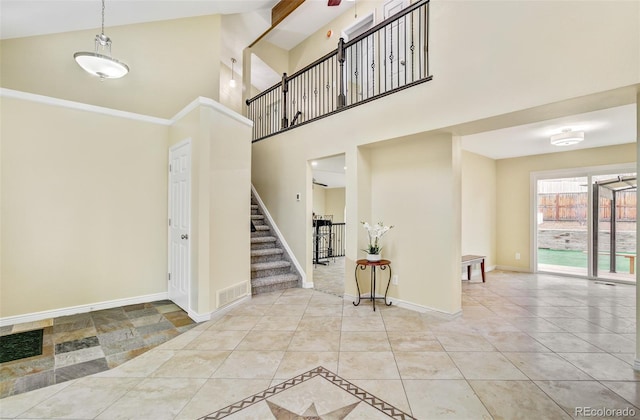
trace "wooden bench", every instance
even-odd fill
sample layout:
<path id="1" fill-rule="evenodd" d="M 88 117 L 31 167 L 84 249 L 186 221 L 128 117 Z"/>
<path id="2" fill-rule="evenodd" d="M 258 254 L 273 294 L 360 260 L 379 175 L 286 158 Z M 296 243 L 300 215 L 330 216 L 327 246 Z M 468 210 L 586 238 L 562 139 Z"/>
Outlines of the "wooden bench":
<path id="1" fill-rule="evenodd" d="M 483 284 L 485 281 L 485 256 L 471 255 L 463 255 L 462 258 L 462 268 L 467 267 L 467 280 L 471 280 L 471 269 L 473 264 L 480 263 L 482 278 Z"/>
<path id="2" fill-rule="evenodd" d="M 635 274 L 635 261 L 636 255 L 632 254 L 615 253 L 617 257 L 618 256 L 624 257 L 630 260 L 629 263 L 629 274 Z M 602 251 L 603 252 L 599 252 L 600 255 L 611 255 L 609 254 L 611 253 Z"/>
<path id="3" fill-rule="evenodd" d="M 630 260 L 629 264 L 629 273 L 631 274 L 635 274 L 635 261 L 636 255 L 628 254 L 619 254 L 626 258 L 627 258 Z"/>

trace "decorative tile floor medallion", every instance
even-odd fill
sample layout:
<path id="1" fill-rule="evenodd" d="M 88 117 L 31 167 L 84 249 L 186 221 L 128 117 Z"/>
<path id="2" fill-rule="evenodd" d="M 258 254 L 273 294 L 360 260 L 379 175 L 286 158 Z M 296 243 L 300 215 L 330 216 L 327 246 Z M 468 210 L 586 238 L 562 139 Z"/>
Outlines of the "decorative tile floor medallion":
<path id="1" fill-rule="evenodd" d="M 288 419 L 344 419 L 351 414 L 356 418 L 379 419 L 399 419 L 408 420 L 414 417 L 360 388 L 321 366 L 309 371 L 228 406 L 199 419 L 204 420 L 255 418 L 283 420 Z"/>
<path id="2" fill-rule="evenodd" d="M 37 356 L 42 354 L 43 346 L 43 328 L 34 330 L 5 335 L 0 337 L 0 363 L 2 363 Z"/>

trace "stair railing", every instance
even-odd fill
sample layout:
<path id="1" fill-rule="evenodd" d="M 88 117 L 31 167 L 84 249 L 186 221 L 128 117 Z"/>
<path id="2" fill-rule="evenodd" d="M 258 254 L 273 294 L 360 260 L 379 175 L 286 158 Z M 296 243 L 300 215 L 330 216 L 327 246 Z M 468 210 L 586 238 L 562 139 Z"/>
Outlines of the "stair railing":
<path id="1" fill-rule="evenodd" d="M 341 37 L 336 49 L 291 75 L 283 74 L 281 82 L 246 101 L 248 108 L 248 118 L 254 122 L 253 141 L 258 141 L 281 132 L 319 119 L 433 79 L 429 72 L 429 0 L 421 0 L 387 19 L 355 38 L 347 42 Z M 289 124 L 288 115 L 294 115 L 294 119 Z"/>

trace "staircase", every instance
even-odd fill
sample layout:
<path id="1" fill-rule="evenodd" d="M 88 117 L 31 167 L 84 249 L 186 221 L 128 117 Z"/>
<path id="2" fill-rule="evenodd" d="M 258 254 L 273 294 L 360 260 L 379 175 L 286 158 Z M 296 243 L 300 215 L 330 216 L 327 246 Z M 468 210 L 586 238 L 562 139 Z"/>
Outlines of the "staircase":
<path id="1" fill-rule="evenodd" d="M 251 220 L 252 224 L 251 241 L 251 283 L 253 295 L 270 292 L 283 289 L 301 287 L 301 279 L 280 241 L 272 231 L 268 220 L 263 214 L 252 193 L 251 202 Z"/>

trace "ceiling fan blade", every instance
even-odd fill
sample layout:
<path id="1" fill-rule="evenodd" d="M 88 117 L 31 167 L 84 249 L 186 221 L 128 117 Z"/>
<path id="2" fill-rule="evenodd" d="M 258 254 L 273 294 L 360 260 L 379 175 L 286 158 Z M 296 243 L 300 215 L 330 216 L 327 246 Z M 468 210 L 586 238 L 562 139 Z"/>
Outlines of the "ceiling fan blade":
<path id="1" fill-rule="evenodd" d="M 339 6 L 341 2 L 341 0 L 328 0 L 328 6 Z"/>

